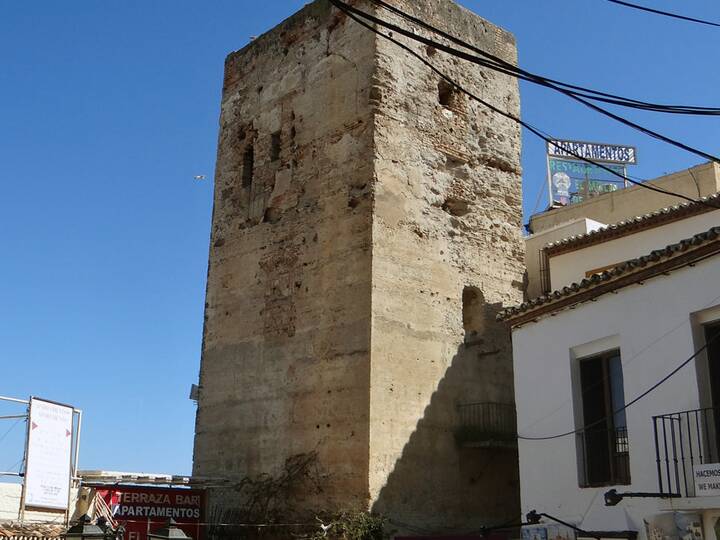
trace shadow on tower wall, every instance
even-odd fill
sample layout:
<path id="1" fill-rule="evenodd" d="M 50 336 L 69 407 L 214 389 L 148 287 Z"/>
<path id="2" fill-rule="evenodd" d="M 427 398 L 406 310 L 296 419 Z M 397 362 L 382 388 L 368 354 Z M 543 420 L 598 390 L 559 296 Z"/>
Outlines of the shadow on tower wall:
<path id="1" fill-rule="evenodd" d="M 472 533 L 484 527 L 511 522 L 520 515 L 519 477 L 516 439 L 502 443 L 473 440 L 461 442 L 459 435 L 462 431 L 460 405 L 472 403 L 504 403 L 511 414 L 513 434 L 515 430 L 512 360 L 510 333 L 505 325 L 494 319 L 503 305 L 486 303 L 480 289 L 468 286 L 463 293 L 464 342 L 459 346 L 444 376 L 437 387 L 387 480 L 372 505 L 372 511 L 388 517 L 393 528 L 405 534 L 442 536 Z"/>

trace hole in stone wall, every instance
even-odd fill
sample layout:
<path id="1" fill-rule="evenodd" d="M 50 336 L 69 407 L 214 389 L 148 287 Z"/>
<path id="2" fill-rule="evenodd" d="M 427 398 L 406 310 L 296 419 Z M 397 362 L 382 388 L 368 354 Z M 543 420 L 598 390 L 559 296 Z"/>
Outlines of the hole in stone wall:
<path id="1" fill-rule="evenodd" d="M 449 214 L 455 216 L 460 217 L 465 215 L 470 212 L 470 206 L 468 202 L 457 198 L 451 197 L 447 197 L 442 205 L 442 209 Z"/>
<path id="2" fill-rule="evenodd" d="M 276 161 L 280 159 L 281 147 L 281 132 L 276 132 L 271 135 L 271 161 Z"/>
<path id="3" fill-rule="evenodd" d="M 271 223 L 276 223 L 280 220 L 281 216 L 281 211 L 276 208 L 266 208 L 264 215 L 264 222 Z"/>
<path id="4" fill-rule="evenodd" d="M 252 186 L 254 169 L 254 146 L 249 143 L 244 152 L 243 157 L 242 180 L 242 188 L 248 188 Z"/>
<path id="5" fill-rule="evenodd" d="M 444 80 L 441 80 L 438 85 L 438 100 L 441 105 L 446 107 L 450 107 L 453 100 L 454 87 L 451 84 Z"/>
<path id="6" fill-rule="evenodd" d="M 466 286 L 463 291 L 462 298 L 462 308 L 463 324 L 466 340 L 470 337 L 482 332 L 483 320 L 483 313 L 484 297 L 479 288 L 472 286 Z"/>
<path id="7" fill-rule="evenodd" d="M 438 84 L 438 103 L 444 107 L 452 109 L 460 109 L 462 104 L 462 96 L 455 86 L 443 79 L 441 79 Z"/>

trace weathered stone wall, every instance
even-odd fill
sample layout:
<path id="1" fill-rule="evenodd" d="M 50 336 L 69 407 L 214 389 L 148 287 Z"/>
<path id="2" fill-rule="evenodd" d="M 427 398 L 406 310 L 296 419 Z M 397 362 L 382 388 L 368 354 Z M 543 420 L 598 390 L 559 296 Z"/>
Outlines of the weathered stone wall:
<path id="1" fill-rule="evenodd" d="M 519 515 L 517 453 L 510 449 L 461 448 L 452 436 L 458 424 L 458 404 L 480 402 L 514 403 L 511 349 L 508 332 L 493 319 L 499 307 L 521 301 L 524 268 L 521 235 L 520 127 L 453 89 L 422 63 L 386 40 L 379 40 L 374 94 L 380 96 L 375 124 L 376 164 L 375 210 L 373 217 L 373 272 L 370 443 L 370 490 L 374 508 L 400 521 L 433 530 L 504 522 Z M 510 62 L 516 62 L 515 38 L 450 1 L 396 0 L 398 7 Z M 519 116 L 519 91 L 515 80 L 471 65 L 425 47 L 403 40 L 432 64 L 493 105 Z"/>
<path id="2" fill-rule="evenodd" d="M 375 47 L 374 37 L 359 26 L 346 24 L 325 1 L 312 4 L 278 27 L 227 58 L 222 104 L 202 362 L 194 457 L 194 475 L 240 478 L 280 474 L 288 456 L 318 450 L 319 484 L 305 490 L 297 500 L 299 508 L 367 507 L 371 252 L 372 112 L 368 99 Z"/>
<path id="3" fill-rule="evenodd" d="M 508 449 L 477 449 L 456 445 L 457 405 L 470 402 L 514 403 L 509 334 L 493 317 L 502 306 L 522 301 L 520 134 L 518 127 L 450 89 L 421 62 L 330 8 L 328 0 L 319 0 L 227 60 L 222 111 L 193 474 L 239 478 L 280 473 L 288 456 L 317 450 L 320 487 L 290 494 L 298 507 L 310 510 L 370 509 L 387 514 L 396 522 L 433 529 L 492 524 L 518 516 L 517 453 Z M 516 57 L 513 37 L 447 0 L 393 0 L 397 5 L 513 62 Z M 519 115 L 519 97 L 516 82 L 414 44 L 412 48 L 492 103 Z M 232 505 L 230 492 L 215 497 Z M 368 12 L 371 4 L 362 0 L 356 4 Z"/>

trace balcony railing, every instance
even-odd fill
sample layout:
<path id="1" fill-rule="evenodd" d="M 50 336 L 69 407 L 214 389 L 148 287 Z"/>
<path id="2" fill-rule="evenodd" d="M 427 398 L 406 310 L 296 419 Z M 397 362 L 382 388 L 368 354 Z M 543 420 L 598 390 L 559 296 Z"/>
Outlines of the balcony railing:
<path id="1" fill-rule="evenodd" d="M 613 485 L 630 485 L 629 446 L 627 428 L 617 428 L 609 430 L 604 427 L 591 427 L 578 434 L 578 441 L 582 458 L 582 484 L 586 487 Z"/>
<path id="2" fill-rule="evenodd" d="M 720 420 L 720 410 L 712 408 L 703 408 L 653 417 L 656 461 L 657 465 L 658 485 L 661 493 L 676 494 L 688 497 L 695 496 L 694 477 L 694 466 L 720 462 L 718 454 L 718 420 Z"/>
<path id="3" fill-rule="evenodd" d="M 485 402 L 462 404 L 458 406 L 459 423 L 455 433 L 457 442 L 464 446 L 489 447 L 515 447 L 517 443 L 516 413 L 514 404 Z"/>

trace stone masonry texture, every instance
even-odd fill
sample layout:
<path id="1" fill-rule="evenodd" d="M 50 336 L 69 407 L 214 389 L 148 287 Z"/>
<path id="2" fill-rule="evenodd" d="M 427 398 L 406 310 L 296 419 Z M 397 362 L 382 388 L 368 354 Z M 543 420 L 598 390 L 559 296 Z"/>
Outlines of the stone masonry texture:
<path id="1" fill-rule="evenodd" d="M 521 227 L 520 131 L 517 125 L 468 99 L 415 58 L 343 15 L 326 0 L 318 0 L 226 60 L 221 113 L 194 457 L 194 475 L 235 479 L 280 475 L 289 457 L 317 451 L 316 480 L 313 486 L 287 492 L 288 504 L 300 515 L 365 509 L 387 515 L 396 527 L 457 530 L 505 522 L 520 515 L 516 450 L 458 445 L 458 405 L 477 402 L 514 403 L 509 331 L 494 320 L 499 309 L 522 302 L 524 266 Z M 514 37 L 448 0 L 392 0 L 394 5 L 511 62 L 517 62 Z M 519 91 L 514 79 L 466 63 L 416 43 L 400 39 L 440 69 L 492 104 L 519 116 Z M 366 0 L 352 4 L 401 25 L 407 24 Z M 217 493 L 213 502 L 230 508 L 238 502 L 226 491 Z"/>

